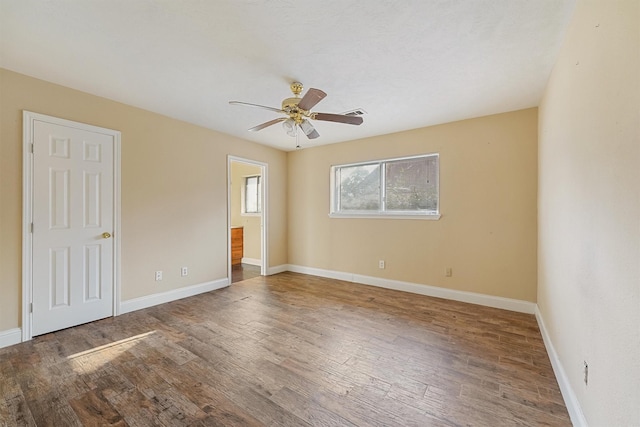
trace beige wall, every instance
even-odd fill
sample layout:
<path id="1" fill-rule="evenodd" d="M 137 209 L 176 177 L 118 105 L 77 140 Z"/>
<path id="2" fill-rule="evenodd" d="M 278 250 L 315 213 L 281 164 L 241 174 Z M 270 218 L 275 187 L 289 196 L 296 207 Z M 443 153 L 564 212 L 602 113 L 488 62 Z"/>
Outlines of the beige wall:
<path id="1" fill-rule="evenodd" d="M 269 265 L 291 264 L 361 274 L 530 301 L 537 301 L 555 349 L 589 425 L 640 425 L 640 182 L 640 3 L 636 0 L 580 0 L 539 111 L 531 109 L 345 143 L 285 153 L 128 106 L 0 69 L 0 332 L 20 325 L 21 247 L 22 109 L 119 130 L 122 134 L 123 300 L 226 277 L 226 156 L 230 154 L 267 162 L 270 170 Z M 440 220 L 329 219 L 329 167 L 336 164 L 433 152 L 441 153 Z M 590 362 L 589 386 L 582 382 L 584 360 Z M 190 266 L 190 276 L 181 279 L 178 272 L 181 265 Z M 163 283 L 153 281 L 153 270 L 165 271 Z M 386 270 L 376 268 L 379 258 L 387 261 Z M 445 268 L 453 267 L 453 278 L 445 277 Z"/>
<path id="2" fill-rule="evenodd" d="M 286 153 L 122 104 L 4 70 L 0 70 L 0 302 L 0 331 L 20 326 L 21 280 L 22 151 L 22 109 L 122 131 L 122 300 L 130 299 L 227 277 L 227 237 L 226 186 L 227 154 L 268 162 L 270 174 L 269 264 L 273 266 L 287 263 L 286 196 Z M 163 282 L 154 282 L 154 270 L 164 270 Z M 179 276 L 180 266 L 189 266 L 189 276 L 183 278 Z"/>
<path id="3" fill-rule="evenodd" d="M 537 108 L 343 143 L 289 152 L 289 264 L 365 275 L 529 301 L 536 300 Z M 435 152 L 440 153 L 440 220 L 356 219 L 329 218 L 329 174 L 331 165 Z M 378 270 L 378 260 L 386 260 L 386 269 Z M 444 277 L 447 266 L 453 269 L 453 277 Z"/>
<path id="4" fill-rule="evenodd" d="M 244 181 L 244 177 L 248 176 L 261 175 L 261 168 L 255 165 L 233 161 L 231 164 L 231 179 L 232 183 L 231 190 L 231 226 L 243 226 L 243 248 L 244 252 L 243 257 L 257 260 L 261 260 L 261 216 L 251 215 L 243 215 L 241 211 L 242 202 L 241 198 Z"/>
<path id="5" fill-rule="evenodd" d="M 590 426 L 640 426 L 640 82 L 640 3 L 636 0 L 621 1 L 580 1 L 578 5 L 540 107 L 539 134 L 539 279 L 538 304 L 560 361 Z M 589 364 L 589 386 L 583 383 L 583 361 Z"/>

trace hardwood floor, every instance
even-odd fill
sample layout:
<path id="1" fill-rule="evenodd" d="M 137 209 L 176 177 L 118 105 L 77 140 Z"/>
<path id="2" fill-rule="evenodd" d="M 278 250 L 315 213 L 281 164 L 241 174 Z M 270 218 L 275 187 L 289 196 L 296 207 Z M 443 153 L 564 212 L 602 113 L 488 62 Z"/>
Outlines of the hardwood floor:
<path id="1" fill-rule="evenodd" d="M 260 276 L 261 268 L 258 266 L 247 264 L 240 264 L 232 266 L 232 283 L 234 283 L 245 280 Z"/>
<path id="2" fill-rule="evenodd" d="M 274 276 L 253 278 L 220 290 L 38 337 L 31 341 L 0 350 L 0 425 L 52 426 L 298 426 L 311 425 L 334 426 L 567 426 L 571 425 L 534 316 L 293 273 L 284 273 Z"/>

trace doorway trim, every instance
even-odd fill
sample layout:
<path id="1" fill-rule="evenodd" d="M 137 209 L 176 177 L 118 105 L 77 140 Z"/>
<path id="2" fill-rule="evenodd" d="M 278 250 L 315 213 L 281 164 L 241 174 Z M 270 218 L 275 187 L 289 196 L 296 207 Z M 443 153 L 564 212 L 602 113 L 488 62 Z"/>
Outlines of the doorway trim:
<path id="1" fill-rule="evenodd" d="M 262 276 L 267 275 L 268 267 L 268 203 L 269 199 L 268 194 L 268 164 L 263 162 L 248 159 L 231 155 L 228 155 L 227 160 L 227 239 L 228 261 L 228 274 L 229 286 L 232 282 L 231 247 L 231 234 L 230 230 L 231 224 L 231 166 L 232 162 L 239 162 L 253 165 L 261 168 L 261 206 L 262 210 L 261 215 L 261 263 L 260 267 Z"/>
<path id="2" fill-rule="evenodd" d="M 34 122 L 40 121 L 97 133 L 107 134 L 113 137 L 114 144 L 113 163 L 114 186 L 113 191 L 113 231 L 112 235 L 114 240 L 113 269 L 113 317 L 120 315 L 121 251 L 120 226 L 121 222 L 121 134 L 122 132 L 23 110 L 23 203 L 22 226 L 22 321 L 21 326 L 22 342 L 32 340 L 32 319 L 31 306 L 33 295 L 33 236 L 32 232 L 33 210 L 33 152 Z"/>

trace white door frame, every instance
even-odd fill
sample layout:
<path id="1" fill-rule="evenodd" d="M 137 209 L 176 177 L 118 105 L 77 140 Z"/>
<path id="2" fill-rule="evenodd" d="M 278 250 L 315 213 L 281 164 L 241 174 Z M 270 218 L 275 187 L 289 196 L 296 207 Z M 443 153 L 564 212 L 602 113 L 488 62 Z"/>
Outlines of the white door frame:
<path id="1" fill-rule="evenodd" d="M 87 131 L 105 134 L 112 136 L 114 141 L 114 161 L 113 216 L 114 222 L 112 235 L 114 240 L 113 278 L 113 316 L 120 314 L 120 252 L 121 248 L 120 229 L 121 218 L 120 211 L 120 193 L 121 181 L 120 158 L 121 132 L 40 114 L 23 110 L 23 216 L 22 285 L 22 322 L 21 329 L 23 342 L 32 339 L 32 319 L 31 306 L 33 294 L 33 236 L 32 232 L 33 210 L 33 151 L 34 121 L 40 121 Z"/>
<path id="2" fill-rule="evenodd" d="M 228 240 L 227 244 L 228 254 L 228 275 L 229 285 L 232 281 L 231 248 L 231 234 L 230 230 L 231 224 L 231 162 L 238 162 L 250 164 L 261 168 L 261 217 L 261 275 L 267 275 L 268 267 L 268 174 L 268 164 L 266 163 L 239 157 L 228 155 L 227 168 L 227 236 Z"/>

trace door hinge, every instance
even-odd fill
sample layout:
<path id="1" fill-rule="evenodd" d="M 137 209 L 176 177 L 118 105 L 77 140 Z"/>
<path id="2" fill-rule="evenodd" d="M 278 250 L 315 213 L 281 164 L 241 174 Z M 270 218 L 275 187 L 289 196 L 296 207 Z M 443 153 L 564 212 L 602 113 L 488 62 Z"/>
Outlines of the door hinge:
<path id="1" fill-rule="evenodd" d="M 34 145 L 32 142 L 30 145 L 30 152 L 33 153 L 34 153 Z"/>
<path id="2" fill-rule="evenodd" d="M 34 229 L 34 224 L 32 223 L 34 222 L 30 223 L 30 232 L 33 233 Z"/>
<path id="3" fill-rule="evenodd" d="M 33 313 L 33 303 L 30 303 L 30 313 Z"/>

